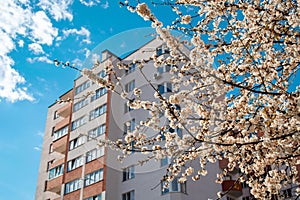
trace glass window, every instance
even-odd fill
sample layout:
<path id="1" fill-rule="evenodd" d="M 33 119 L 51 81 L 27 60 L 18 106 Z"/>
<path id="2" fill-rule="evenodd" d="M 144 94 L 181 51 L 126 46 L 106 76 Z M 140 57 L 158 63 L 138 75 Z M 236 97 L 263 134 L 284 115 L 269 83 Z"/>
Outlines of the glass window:
<path id="1" fill-rule="evenodd" d="M 73 112 L 76 112 L 77 111 L 88 104 L 88 99 L 84 99 L 74 104 L 73 108 Z"/>
<path id="2" fill-rule="evenodd" d="M 49 172 L 48 176 L 49 180 L 50 180 L 59 176 L 63 174 L 64 170 L 64 164 L 60 165 L 56 167 L 49 170 Z"/>
<path id="3" fill-rule="evenodd" d="M 47 165 L 47 171 L 49 171 L 51 165 L 53 164 L 54 160 L 52 160 L 48 162 Z"/>
<path id="4" fill-rule="evenodd" d="M 68 125 L 66 125 L 66 126 L 56 131 L 54 131 L 53 136 L 53 141 L 58 139 L 62 137 L 68 133 Z"/>
<path id="5" fill-rule="evenodd" d="M 49 153 L 52 153 L 53 151 L 53 144 L 50 144 L 49 149 Z"/>
<path id="6" fill-rule="evenodd" d="M 57 119 L 59 116 L 57 111 L 55 111 L 54 114 L 54 119 Z"/>
<path id="7" fill-rule="evenodd" d="M 68 161 L 67 166 L 67 170 L 68 172 L 77 168 L 83 165 L 83 157 L 81 156 L 79 157 L 78 157 L 72 160 Z"/>
<path id="8" fill-rule="evenodd" d="M 92 120 L 96 118 L 97 117 L 98 117 L 106 112 L 106 104 L 104 104 L 99 107 L 90 112 L 90 120 Z"/>
<path id="9" fill-rule="evenodd" d="M 128 133 L 129 132 L 131 132 L 135 130 L 135 119 L 133 119 L 125 123 L 124 124 L 124 135 Z"/>
<path id="10" fill-rule="evenodd" d="M 136 65 L 135 64 L 131 64 L 128 68 L 129 69 L 125 70 L 125 73 L 128 74 L 134 72 L 136 68 Z"/>
<path id="11" fill-rule="evenodd" d="M 80 179 L 76 179 L 72 181 L 65 184 L 65 194 L 67 194 L 76 190 L 80 189 L 82 184 L 80 183 L 82 183 Z"/>
<path id="12" fill-rule="evenodd" d="M 133 80 L 131 81 L 125 85 L 125 90 L 127 93 L 133 91 L 135 87 L 135 80 Z"/>
<path id="13" fill-rule="evenodd" d="M 84 199 L 87 200 L 102 200 L 102 194 L 99 194 L 94 196 Z"/>
<path id="14" fill-rule="evenodd" d="M 89 162 L 94 160 L 104 155 L 104 148 L 103 146 L 101 147 L 97 148 L 99 149 L 94 149 L 86 153 L 86 162 Z"/>
<path id="15" fill-rule="evenodd" d="M 135 176 L 134 171 L 135 167 L 134 166 L 130 166 L 130 167 L 123 169 L 123 181 L 128 181 L 126 180 L 133 179 Z"/>
<path id="16" fill-rule="evenodd" d="M 72 122 L 72 130 L 74 130 L 83 125 L 86 123 L 86 117 L 84 116 Z"/>
<path id="17" fill-rule="evenodd" d="M 165 186 L 165 181 L 161 182 L 161 193 L 164 194 L 171 192 L 179 192 L 186 193 L 186 182 L 182 183 L 180 183 L 178 182 L 178 178 L 174 178 L 172 182 L 170 182 L 168 187 L 166 189 Z"/>
<path id="18" fill-rule="evenodd" d="M 87 186 L 100 181 L 103 180 L 103 169 L 101 169 L 96 171 L 95 171 L 86 175 L 85 178 L 85 186 Z"/>
<path id="19" fill-rule="evenodd" d="M 167 92 L 172 92 L 172 84 L 168 82 L 161 84 L 158 85 L 158 92 L 161 94 L 163 94 Z"/>
<path id="20" fill-rule="evenodd" d="M 94 95 L 91 97 L 91 101 L 93 101 L 97 99 L 107 93 L 107 89 L 105 88 L 100 88 L 96 90 Z"/>
<path id="21" fill-rule="evenodd" d="M 79 94 L 81 92 L 86 89 L 90 86 L 90 82 L 88 81 L 85 82 L 75 88 L 75 95 Z"/>
<path id="22" fill-rule="evenodd" d="M 103 124 L 97 127 L 98 128 L 93 129 L 88 132 L 88 140 L 90 140 L 96 138 L 101 135 L 105 134 L 106 130 L 106 124 Z"/>
<path id="23" fill-rule="evenodd" d="M 130 191 L 126 193 L 122 194 L 122 200 L 134 200 L 134 190 L 132 191 Z"/>
<path id="24" fill-rule="evenodd" d="M 107 75 L 105 71 L 106 70 L 104 70 L 100 71 L 97 75 L 98 77 L 103 78 Z"/>
<path id="25" fill-rule="evenodd" d="M 75 140 L 70 141 L 69 146 L 69 150 L 71 150 L 76 148 L 84 143 L 84 136 L 80 136 L 80 137 L 73 139 Z"/>

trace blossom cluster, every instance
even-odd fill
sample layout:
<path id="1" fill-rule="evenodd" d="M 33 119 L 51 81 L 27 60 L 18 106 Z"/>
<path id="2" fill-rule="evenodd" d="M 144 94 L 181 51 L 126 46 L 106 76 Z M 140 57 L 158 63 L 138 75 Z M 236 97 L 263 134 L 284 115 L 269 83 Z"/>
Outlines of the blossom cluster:
<path id="1" fill-rule="evenodd" d="M 166 45 L 170 53 L 167 57 L 158 57 L 154 55 L 147 60 L 134 60 L 136 65 L 154 91 L 154 99 L 142 99 L 140 94 L 144 91 L 139 88 L 134 89 L 134 99 L 128 99 L 127 94 L 118 89 L 121 78 L 116 76 L 109 81 L 103 80 L 94 75 L 92 71 L 85 69 L 81 72 L 95 82 L 102 86 L 106 86 L 128 100 L 128 105 L 133 109 L 143 109 L 147 111 L 150 117 L 139 124 L 135 130 L 127 135 L 124 140 L 102 142 L 123 152 L 122 160 L 133 150 L 149 155 L 146 160 L 163 158 L 167 156 L 173 159 L 163 180 L 169 182 L 176 177 L 180 177 L 179 181 L 184 183 L 190 176 L 195 182 L 208 173 L 206 167 L 208 163 L 214 163 L 220 160 L 227 160 L 228 164 L 217 177 L 216 182 L 221 183 L 230 172 L 238 168 L 241 173 L 237 181 L 247 183 L 251 189 L 251 194 L 258 199 L 270 199 L 275 195 L 280 195 L 280 190 L 289 185 L 299 187 L 297 165 L 299 165 L 300 147 L 300 89 L 291 87 L 293 80 L 300 68 L 300 32 L 300 8 L 299 1 L 236 1 L 232 0 L 218 1 L 212 1 L 178 0 L 169 2 L 170 7 L 179 17 L 167 28 L 157 19 L 145 3 L 139 3 L 134 6 L 127 1 L 123 3 L 130 11 L 135 12 L 146 20 L 150 20 L 158 35 Z M 155 67 L 166 65 L 172 65 L 170 80 L 174 87 L 173 93 L 168 96 L 162 96 L 142 70 L 146 63 L 151 63 Z M 170 33 L 170 29 L 180 30 L 185 34 L 190 34 L 193 47 L 189 54 L 183 51 L 185 45 Z M 143 132 L 143 126 L 158 131 L 160 135 L 150 136 Z M 161 116 L 169 122 L 165 125 L 161 125 Z M 118 63 L 120 69 L 126 68 L 126 64 Z M 108 67 L 107 72 L 114 75 L 112 67 Z M 191 9 L 187 8 L 193 8 L 194 14 L 189 13 Z M 182 135 L 175 131 L 181 129 Z M 226 193 L 220 192 L 220 198 Z M 196 163 L 197 167 L 189 163 Z"/>

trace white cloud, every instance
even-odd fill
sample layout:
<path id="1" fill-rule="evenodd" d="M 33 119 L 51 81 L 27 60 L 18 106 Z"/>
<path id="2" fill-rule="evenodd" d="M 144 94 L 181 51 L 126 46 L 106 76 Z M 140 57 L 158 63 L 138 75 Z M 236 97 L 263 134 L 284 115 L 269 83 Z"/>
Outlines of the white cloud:
<path id="1" fill-rule="evenodd" d="M 49 57 L 43 56 L 39 56 L 41 57 L 28 58 L 26 59 L 29 63 L 42 62 L 50 64 L 53 64 L 53 61 L 48 58 Z"/>
<path id="2" fill-rule="evenodd" d="M 32 20 L 33 22 L 30 28 L 31 28 L 31 33 L 30 33 L 33 40 L 37 40 L 38 43 L 43 44 L 52 45 L 52 43 L 54 39 L 58 34 L 58 30 L 52 26 L 52 24 L 50 20 L 44 11 L 38 11 L 32 16 Z"/>
<path id="3" fill-rule="evenodd" d="M 33 43 L 28 45 L 28 49 L 31 51 L 33 51 L 33 53 L 37 55 L 38 54 L 44 54 L 44 51 L 41 45 L 37 43 Z"/>
<path id="4" fill-rule="evenodd" d="M 37 134 L 37 136 L 42 137 L 44 137 L 44 133 L 42 131 L 38 131 Z"/>
<path id="5" fill-rule="evenodd" d="M 34 146 L 34 150 L 39 151 L 41 151 L 41 147 L 40 146 L 36 146 L 35 148 Z"/>
<path id="6" fill-rule="evenodd" d="M 25 84 L 25 80 L 16 70 L 11 67 L 14 63 L 14 62 L 10 57 L 6 56 L 1 56 L 0 54 L 0 67 L 1 65 L 0 72 L 0 98 L 4 98 L 13 103 L 14 102 L 20 100 L 25 100 L 34 101 L 34 97 L 29 94 L 28 95 L 27 89 L 28 88 L 19 86 Z"/>
<path id="7" fill-rule="evenodd" d="M 77 58 L 76 57 L 73 61 L 72 59 L 72 64 L 76 64 L 74 65 L 77 66 L 82 67 L 83 65 L 82 66 L 83 61 Z"/>
<path id="8" fill-rule="evenodd" d="M 19 40 L 18 43 L 18 45 L 20 48 L 24 47 L 24 41 L 23 40 Z"/>
<path id="9" fill-rule="evenodd" d="M 94 6 L 100 3 L 102 1 L 98 0 L 80 0 L 80 4 L 81 3 L 86 6 L 90 6 L 88 7 Z"/>
<path id="10" fill-rule="evenodd" d="M 44 11 L 48 11 L 56 21 L 63 20 L 69 19 L 67 20 L 72 21 L 73 17 L 72 13 L 68 10 L 68 9 L 73 2 L 73 0 L 40 0 L 38 6 L 40 6 Z"/>
<path id="11" fill-rule="evenodd" d="M 109 8 L 109 4 L 107 0 L 105 3 L 100 6 L 105 9 Z"/>
<path id="12" fill-rule="evenodd" d="M 90 38 L 90 34 L 89 30 L 83 27 L 82 26 L 80 30 L 76 29 L 71 29 L 63 30 L 63 33 L 65 38 L 69 36 L 70 35 L 77 34 L 75 35 L 85 36 L 85 39 L 82 40 L 83 43 L 89 44 L 91 43 Z"/>

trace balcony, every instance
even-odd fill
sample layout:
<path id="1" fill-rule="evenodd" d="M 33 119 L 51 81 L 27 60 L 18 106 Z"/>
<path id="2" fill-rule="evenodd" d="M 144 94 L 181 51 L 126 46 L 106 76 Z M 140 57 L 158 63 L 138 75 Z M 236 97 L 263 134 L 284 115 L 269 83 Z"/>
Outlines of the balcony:
<path id="1" fill-rule="evenodd" d="M 47 184 L 46 191 L 52 192 L 58 194 L 62 193 L 61 192 L 61 188 L 63 181 L 63 176 L 58 176 L 60 177 L 57 177 L 48 181 Z"/>
<path id="2" fill-rule="evenodd" d="M 68 135 L 64 135 L 64 136 L 58 139 L 53 142 L 53 151 L 55 151 L 63 154 L 65 153 L 68 141 L 67 138 Z"/>
<path id="3" fill-rule="evenodd" d="M 57 110 L 58 115 L 64 118 L 65 118 L 69 117 L 71 113 L 71 109 L 72 103 L 70 102 L 66 102 L 64 106 Z"/>
<path id="4" fill-rule="evenodd" d="M 234 197 L 239 197 L 243 194 L 242 191 L 242 186 L 240 182 L 236 182 L 235 180 L 224 180 L 222 184 L 222 190 L 223 192 L 227 192 L 228 190 L 228 194 Z"/>

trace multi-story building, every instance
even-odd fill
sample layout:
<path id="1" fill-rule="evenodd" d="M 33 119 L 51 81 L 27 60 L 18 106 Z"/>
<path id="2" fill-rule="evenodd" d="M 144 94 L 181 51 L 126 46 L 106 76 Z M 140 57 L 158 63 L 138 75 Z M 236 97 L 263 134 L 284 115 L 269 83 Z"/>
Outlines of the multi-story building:
<path id="1" fill-rule="evenodd" d="M 163 189 L 164 183 L 160 181 L 166 172 L 168 159 L 163 159 L 159 161 L 151 160 L 142 166 L 137 165 L 138 160 L 143 160 L 144 156 L 138 153 L 133 153 L 122 163 L 117 161 L 118 152 L 99 145 L 97 140 L 124 138 L 128 131 L 132 131 L 141 120 L 145 120 L 148 116 L 146 112 L 140 109 L 134 111 L 128 107 L 125 100 L 115 93 L 100 87 L 81 75 L 74 82 L 74 87 L 60 97 L 61 103 L 59 101 L 49 106 L 48 110 L 36 192 L 36 200 L 141 200 L 203 200 L 216 197 L 217 192 L 230 190 L 227 194 L 227 199 L 234 199 L 245 200 L 250 199 L 249 190 L 246 185 L 242 186 L 233 179 L 237 177 L 238 170 L 234 170 L 221 185 L 214 182 L 216 175 L 227 165 L 225 160 L 213 165 L 208 166 L 208 175 L 195 182 L 189 181 L 183 184 L 174 179 L 168 189 Z M 157 56 L 164 56 L 169 52 L 164 47 L 163 42 L 158 39 L 154 39 L 126 57 L 121 59 L 107 50 L 102 52 L 100 64 L 93 68 L 94 72 L 103 78 L 108 78 L 104 71 L 105 66 L 111 61 L 115 66 L 117 62 L 130 63 L 135 59 L 148 59 L 156 51 Z M 133 63 L 127 70 L 117 70 L 118 75 L 122 77 L 120 84 L 131 98 L 134 88 L 143 88 L 142 99 L 152 99 L 154 92 Z M 153 62 L 148 62 L 142 69 L 161 94 L 169 96 L 172 91 L 169 72 L 171 66 L 152 67 Z M 160 134 L 150 129 L 144 131 L 148 137 Z M 90 95 L 90 91 L 95 92 Z"/>

